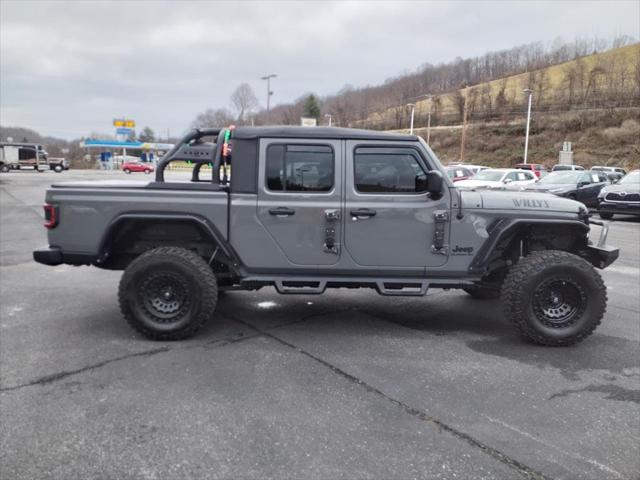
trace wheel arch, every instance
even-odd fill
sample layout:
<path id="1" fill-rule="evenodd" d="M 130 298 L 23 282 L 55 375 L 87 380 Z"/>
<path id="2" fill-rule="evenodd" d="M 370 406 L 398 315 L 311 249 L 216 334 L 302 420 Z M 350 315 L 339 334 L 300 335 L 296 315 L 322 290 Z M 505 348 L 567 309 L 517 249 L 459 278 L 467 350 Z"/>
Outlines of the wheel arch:
<path id="1" fill-rule="evenodd" d="M 558 250 L 570 252 L 582 257 L 593 263 L 587 252 L 589 227 L 587 223 L 577 220 L 549 219 L 524 219 L 502 218 L 492 223 L 487 229 L 489 236 L 472 261 L 469 268 L 470 273 L 486 275 L 517 260 L 521 254 L 525 255 L 531 251 L 540 250 Z"/>
<path id="2" fill-rule="evenodd" d="M 215 255 L 217 261 L 228 266 L 230 270 L 236 272 L 240 264 L 239 258 L 220 230 L 207 219 L 199 215 L 190 213 L 163 213 L 130 212 L 121 214 L 112 220 L 106 228 L 101 241 L 96 262 L 98 266 L 110 269 L 123 269 L 134 258 L 151 248 L 168 245 L 181 246 L 195 250 L 203 256 Z"/>

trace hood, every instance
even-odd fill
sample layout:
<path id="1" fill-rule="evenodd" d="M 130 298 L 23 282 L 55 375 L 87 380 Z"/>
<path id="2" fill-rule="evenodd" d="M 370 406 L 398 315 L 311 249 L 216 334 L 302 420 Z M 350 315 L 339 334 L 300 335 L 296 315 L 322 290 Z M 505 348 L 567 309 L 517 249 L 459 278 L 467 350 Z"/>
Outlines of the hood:
<path id="1" fill-rule="evenodd" d="M 476 188 L 488 188 L 503 187 L 506 185 L 499 181 L 493 181 L 475 180 L 469 179 L 471 180 L 463 180 L 455 182 L 455 187 Z"/>
<path id="2" fill-rule="evenodd" d="M 613 192 L 620 193 L 618 192 L 635 193 L 640 193 L 640 183 L 629 183 L 627 184 L 614 184 L 605 186 L 601 191 L 599 195 L 603 196 L 607 193 Z"/>
<path id="3" fill-rule="evenodd" d="M 529 211 L 544 215 L 551 212 L 578 215 L 587 212 L 586 207 L 580 202 L 554 195 L 549 193 L 529 191 L 498 191 L 487 190 L 478 193 L 482 200 L 481 204 L 483 209 L 492 209 L 512 211 Z"/>
<path id="4" fill-rule="evenodd" d="M 547 192 L 551 192 L 553 193 L 572 190 L 576 190 L 576 184 L 572 183 L 566 184 L 534 184 L 526 185 L 524 188 L 525 191 Z"/>

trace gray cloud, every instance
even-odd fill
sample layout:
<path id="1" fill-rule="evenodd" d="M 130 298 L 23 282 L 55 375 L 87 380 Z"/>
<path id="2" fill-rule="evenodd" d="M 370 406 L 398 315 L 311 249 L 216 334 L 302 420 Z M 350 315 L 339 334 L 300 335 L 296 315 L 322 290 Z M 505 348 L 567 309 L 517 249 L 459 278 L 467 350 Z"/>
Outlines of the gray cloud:
<path id="1" fill-rule="evenodd" d="M 357 86 L 377 83 L 422 64 L 448 62 L 457 56 L 469 57 L 538 40 L 550 42 L 559 37 L 630 35 L 640 38 L 640 4 L 636 1 L 566 2 L 470 2 L 219 2 L 18 2 L 3 0 L 0 4 L 0 120 L 1 124 L 31 127 L 44 133 L 71 138 L 94 131 L 109 131 L 112 117 L 125 115 L 157 130 L 170 129 L 174 135 L 186 129 L 197 113 L 208 107 L 228 107 L 230 94 L 239 83 L 248 82 L 264 102 L 266 85 L 258 77 L 267 73 L 279 74 L 273 85 L 275 103 L 290 101 L 311 90 L 323 96 L 335 92 L 347 83 Z"/>

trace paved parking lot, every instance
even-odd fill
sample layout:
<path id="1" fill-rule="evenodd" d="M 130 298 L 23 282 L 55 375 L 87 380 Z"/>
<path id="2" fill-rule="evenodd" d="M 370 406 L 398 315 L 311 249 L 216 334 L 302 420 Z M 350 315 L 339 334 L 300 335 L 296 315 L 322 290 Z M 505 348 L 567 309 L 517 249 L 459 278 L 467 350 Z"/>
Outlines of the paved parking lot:
<path id="1" fill-rule="evenodd" d="M 621 247 L 621 258 L 602 274 L 608 287 L 609 306 L 602 326 L 588 340 L 572 348 L 542 348 L 523 341 L 501 315 L 497 301 L 477 301 L 460 292 L 433 291 L 425 298 L 384 298 L 370 291 L 334 291 L 322 296 L 280 296 L 271 289 L 226 293 L 220 300 L 217 318 L 194 339 L 177 343 L 149 342 L 131 331 L 120 316 L 115 295 L 120 273 L 85 267 L 46 267 L 32 262 L 31 249 L 47 244 L 41 209 L 45 187 L 53 181 L 125 176 L 119 172 L 67 172 L 61 174 L 21 172 L 0 175 L 0 478 L 28 478 L 171 478 L 478 478 L 637 479 L 640 468 L 640 220 L 620 217 L 611 223 L 610 243 Z"/>

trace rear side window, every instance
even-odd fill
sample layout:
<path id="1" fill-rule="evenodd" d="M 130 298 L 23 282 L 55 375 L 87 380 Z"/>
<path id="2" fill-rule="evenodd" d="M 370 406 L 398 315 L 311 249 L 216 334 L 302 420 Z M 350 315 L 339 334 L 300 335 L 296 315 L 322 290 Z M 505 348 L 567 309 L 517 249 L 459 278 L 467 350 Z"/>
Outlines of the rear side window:
<path id="1" fill-rule="evenodd" d="M 334 174 L 335 166 L 333 149 L 329 146 L 321 145 L 300 145 L 272 144 L 267 149 L 266 172 L 266 185 L 269 190 L 291 192 L 328 192 L 334 187 Z"/>
<path id="2" fill-rule="evenodd" d="M 354 158 L 354 178 L 356 191 L 364 193 L 423 193 L 416 184 L 417 179 L 426 177 L 426 173 L 419 162 L 417 154 L 413 149 L 405 148 L 395 148 L 391 149 L 385 148 L 363 147 L 355 149 Z"/>

